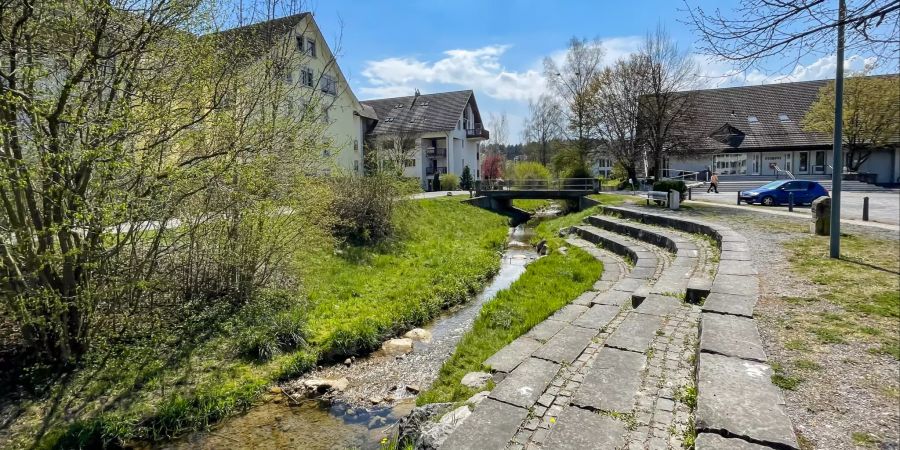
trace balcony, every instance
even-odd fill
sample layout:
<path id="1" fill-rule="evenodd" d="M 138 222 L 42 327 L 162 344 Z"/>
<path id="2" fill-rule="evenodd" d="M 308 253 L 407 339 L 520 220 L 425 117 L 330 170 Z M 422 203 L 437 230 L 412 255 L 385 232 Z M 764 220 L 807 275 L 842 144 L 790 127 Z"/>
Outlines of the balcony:
<path id="1" fill-rule="evenodd" d="M 432 176 L 436 173 L 445 174 L 447 173 L 447 167 L 439 167 L 441 166 L 436 167 L 428 166 L 430 167 L 426 167 L 426 176 Z"/>
<path id="2" fill-rule="evenodd" d="M 435 158 L 438 157 L 447 157 L 447 148 L 439 148 L 431 147 L 425 149 L 425 153 L 427 157 Z"/>
<path id="3" fill-rule="evenodd" d="M 489 131 L 483 128 L 482 124 L 475 123 L 474 128 L 466 128 L 466 138 L 475 138 L 490 139 Z"/>

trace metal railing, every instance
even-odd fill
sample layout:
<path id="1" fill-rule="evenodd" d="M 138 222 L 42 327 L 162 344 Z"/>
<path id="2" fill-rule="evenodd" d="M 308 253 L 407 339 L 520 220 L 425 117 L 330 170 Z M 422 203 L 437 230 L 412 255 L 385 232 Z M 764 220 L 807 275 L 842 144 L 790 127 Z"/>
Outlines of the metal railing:
<path id="1" fill-rule="evenodd" d="M 599 192 L 600 188 L 600 180 L 593 178 L 564 178 L 562 179 L 528 180 L 510 180 L 496 179 L 480 180 L 476 182 L 476 190 L 481 191 L 588 191 Z"/>
<path id="2" fill-rule="evenodd" d="M 426 167 L 426 175 L 429 176 L 436 174 L 434 173 L 447 174 L 447 167 L 434 167 L 428 166 L 430 167 Z"/>
<path id="3" fill-rule="evenodd" d="M 426 157 L 447 157 L 447 148 L 440 148 L 430 147 L 425 149 Z"/>
<path id="4" fill-rule="evenodd" d="M 795 179 L 794 175 L 791 171 L 782 169 L 776 165 L 774 165 L 773 168 L 776 172 L 776 174 L 784 173 L 786 175 L 791 179 Z"/>
<path id="5" fill-rule="evenodd" d="M 480 137 L 487 139 L 491 138 L 490 137 L 489 131 L 483 128 L 482 124 L 476 123 L 473 128 L 466 128 L 466 134 L 467 138 L 471 138 Z"/>
<path id="6" fill-rule="evenodd" d="M 666 179 L 688 181 L 699 181 L 699 172 L 693 171 L 674 169 L 663 169 L 662 178 Z"/>

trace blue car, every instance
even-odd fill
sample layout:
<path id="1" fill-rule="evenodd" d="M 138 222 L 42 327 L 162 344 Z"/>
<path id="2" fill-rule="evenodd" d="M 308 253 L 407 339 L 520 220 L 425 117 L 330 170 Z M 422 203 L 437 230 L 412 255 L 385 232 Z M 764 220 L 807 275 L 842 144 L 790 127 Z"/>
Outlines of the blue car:
<path id="1" fill-rule="evenodd" d="M 789 203 L 789 194 L 793 193 L 794 205 L 810 204 L 818 197 L 829 195 L 828 191 L 821 185 L 815 181 L 801 180 L 778 180 L 766 184 L 757 188 L 751 190 L 739 192 L 739 199 L 749 204 L 758 203 L 767 206 L 772 206 Z"/>

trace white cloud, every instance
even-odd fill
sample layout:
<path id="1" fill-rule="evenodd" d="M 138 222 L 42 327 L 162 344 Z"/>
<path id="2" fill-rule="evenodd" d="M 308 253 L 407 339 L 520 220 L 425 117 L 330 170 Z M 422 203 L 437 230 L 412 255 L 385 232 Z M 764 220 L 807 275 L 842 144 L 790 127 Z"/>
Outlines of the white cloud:
<path id="1" fill-rule="evenodd" d="M 539 70 L 512 71 L 506 69 L 499 60 L 509 47 L 505 45 L 492 45 L 471 50 L 459 49 L 445 51 L 442 58 L 435 61 L 422 61 L 412 57 L 392 58 L 367 62 L 362 73 L 370 86 L 363 87 L 359 90 L 364 96 L 385 97 L 409 95 L 417 88 L 423 88 L 435 84 L 454 85 L 479 91 L 479 94 L 502 100 L 526 101 L 539 95 L 544 89 L 543 77 Z"/>
<path id="2" fill-rule="evenodd" d="M 836 56 L 832 55 L 820 58 L 806 65 L 798 64 L 788 73 L 772 74 L 767 74 L 756 69 L 749 71 L 739 71 L 730 67 L 727 63 L 708 59 L 697 56 L 698 65 L 702 68 L 699 83 L 709 88 L 720 87 L 752 85 L 804 81 L 834 78 L 836 66 Z M 844 60 L 844 71 L 849 72 L 860 72 L 874 66 L 877 61 L 874 57 L 865 58 L 859 55 L 853 55 Z"/>

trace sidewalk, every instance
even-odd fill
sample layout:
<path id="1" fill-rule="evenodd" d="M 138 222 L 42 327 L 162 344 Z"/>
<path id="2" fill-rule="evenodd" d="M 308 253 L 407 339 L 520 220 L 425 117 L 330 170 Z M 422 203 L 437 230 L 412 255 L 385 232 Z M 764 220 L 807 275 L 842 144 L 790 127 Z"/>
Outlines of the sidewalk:
<path id="1" fill-rule="evenodd" d="M 747 205 L 728 204 L 716 202 L 695 200 L 686 200 L 681 203 L 689 205 L 693 204 L 749 211 L 778 216 L 787 217 L 791 217 L 800 219 L 811 220 L 811 214 L 808 207 L 797 207 L 794 209 L 800 209 L 804 212 L 791 212 L 784 210 L 761 206 Z M 876 222 L 842 218 L 840 223 L 881 229 L 900 232 L 900 225 L 887 224 Z"/>

